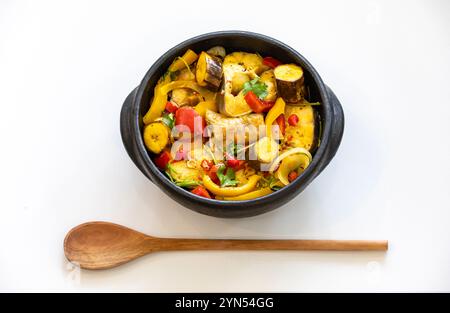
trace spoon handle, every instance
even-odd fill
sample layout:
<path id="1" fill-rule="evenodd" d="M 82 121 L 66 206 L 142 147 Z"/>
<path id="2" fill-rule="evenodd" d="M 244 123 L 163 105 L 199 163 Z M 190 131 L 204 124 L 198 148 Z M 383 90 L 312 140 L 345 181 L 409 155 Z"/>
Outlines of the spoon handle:
<path id="1" fill-rule="evenodd" d="M 388 248 L 388 242 L 384 240 L 373 241 L 359 240 L 294 240 L 290 239 L 284 240 L 254 240 L 214 239 L 187 239 L 165 238 L 154 238 L 153 245 L 158 247 L 157 250 L 167 251 L 174 250 L 312 250 L 335 251 L 386 251 Z"/>

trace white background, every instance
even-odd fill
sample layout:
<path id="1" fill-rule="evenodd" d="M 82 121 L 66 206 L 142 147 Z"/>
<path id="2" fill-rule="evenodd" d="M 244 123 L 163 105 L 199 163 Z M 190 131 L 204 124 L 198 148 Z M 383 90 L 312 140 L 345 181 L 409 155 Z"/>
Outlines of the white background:
<path id="1" fill-rule="evenodd" d="M 191 1 L 7 1 L 0 2 L 0 140 L 2 148 L 0 170 L 0 290 L 13 291 L 450 291 L 450 146 L 448 136 L 450 132 L 450 1 L 444 1 L 208 1 L 195 3 Z M 302 194 L 280 209 L 257 217 L 231 220 L 202 216 L 177 204 L 146 179 L 131 162 L 122 146 L 119 130 L 119 114 L 122 102 L 157 58 L 168 49 L 187 38 L 210 31 L 230 29 L 250 30 L 274 37 L 293 47 L 309 59 L 342 102 L 346 118 L 345 134 L 340 150 L 330 165 Z M 282 252 L 178 252 L 153 254 L 112 270 L 96 272 L 74 270 L 65 260 L 62 245 L 65 234 L 73 225 L 92 220 L 112 221 L 157 236 L 213 238 L 308 238 L 339 239 L 389 239 L 391 249 L 386 253 Z"/>

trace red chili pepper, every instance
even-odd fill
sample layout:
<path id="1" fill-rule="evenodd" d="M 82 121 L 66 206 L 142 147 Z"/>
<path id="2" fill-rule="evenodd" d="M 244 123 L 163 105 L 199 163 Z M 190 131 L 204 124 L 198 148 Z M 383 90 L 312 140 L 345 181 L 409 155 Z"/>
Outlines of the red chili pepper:
<path id="1" fill-rule="evenodd" d="M 201 167 L 206 171 L 212 170 L 211 169 L 214 164 L 213 161 L 205 159 L 201 161 Z"/>
<path id="2" fill-rule="evenodd" d="M 290 126 L 296 126 L 298 124 L 299 120 L 298 116 L 295 114 L 291 114 L 288 119 L 288 122 Z"/>
<path id="3" fill-rule="evenodd" d="M 220 184 L 220 181 L 217 175 L 217 172 L 220 167 L 224 165 L 213 165 L 208 173 L 207 173 L 208 175 L 215 184 Z"/>
<path id="4" fill-rule="evenodd" d="M 240 169 L 241 169 L 245 162 L 244 160 L 230 159 L 231 160 L 227 160 L 227 166 L 231 168 L 236 171 Z"/>
<path id="5" fill-rule="evenodd" d="M 298 176 L 298 173 L 295 171 L 293 171 L 289 173 L 288 178 L 289 182 L 291 182 L 295 180 Z"/>
<path id="6" fill-rule="evenodd" d="M 280 61 L 272 57 L 265 57 L 263 60 L 263 64 L 268 66 L 272 68 L 273 69 L 282 64 Z"/>
<path id="7" fill-rule="evenodd" d="M 193 193 L 199 196 L 207 198 L 211 198 L 211 197 L 207 190 L 202 186 L 197 186 L 196 188 L 191 191 Z"/>
<path id="8" fill-rule="evenodd" d="M 285 133 L 286 126 L 285 121 L 284 114 L 279 115 L 275 121 L 278 125 L 281 133 L 284 137 Z"/>
<path id="9" fill-rule="evenodd" d="M 225 153 L 226 163 L 226 165 L 236 171 L 242 168 L 242 167 L 245 163 L 245 161 L 243 160 L 239 160 L 235 157 L 234 156 L 229 154 L 230 153 Z"/>
<path id="10" fill-rule="evenodd" d="M 154 162 L 158 168 L 164 170 L 166 169 L 168 164 L 172 158 L 170 152 L 165 150 L 156 157 L 154 158 Z"/>
<path id="11" fill-rule="evenodd" d="M 260 100 L 258 96 L 254 93 L 254 92 L 250 91 L 244 96 L 244 98 L 249 106 L 252 110 L 253 112 L 258 113 L 267 112 L 276 103 L 273 101 L 266 101 Z"/>
<path id="12" fill-rule="evenodd" d="M 174 113 L 180 108 L 177 105 L 169 101 L 166 103 L 165 110 L 168 111 L 170 113 Z"/>
<path id="13" fill-rule="evenodd" d="M 202 134 L 203 130 L 206 126 L 205 120 L 193 109 L 189 107 L 182 107 L 177 110 L 175 114 L 175 125 L 177 126 L 182 125 L 188 127 L 191 133 L 198 134 Z M 180 129 L 182 131 L 184 130 Z"/>

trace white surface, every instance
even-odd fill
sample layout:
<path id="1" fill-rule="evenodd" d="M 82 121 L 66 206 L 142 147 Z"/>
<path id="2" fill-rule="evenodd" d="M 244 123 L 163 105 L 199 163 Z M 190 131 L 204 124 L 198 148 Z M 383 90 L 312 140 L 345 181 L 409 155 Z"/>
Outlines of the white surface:
<path id="1" fill-rule="evenodd" d="M 122 1 L 0 1 L 0 107 L 2 152 L 0 166 L 0 291 L 374 291 L 450 291 L 450 202 L 449 189 L 450 123 L 450 1 L 278 1 L 274 2 L 234 1 L 194 4 L 188 1 Z M 192 212 L 177 204 L 146 179 L 131 162 L 122 146 L 119 130 L 119 113 L 124 97 L 134 88 L 154 61 L 164 52 L 184 39 L 206 32 L 226 29 L 252 30 L 272 36 L 294 47 L 309 59 L 342 102 L 346 117 L 345 135 L 339 152 L 328 168 L 299 197 L 280 209 L 258 217 L 236 220 L 217 219 Z M 153 235 L 190 237 L 370 239 L 390 239 L 390 250 L 386 253 L 256 252 L 190 252 L 153 254 L 114 270 L 77 273 L 64 259 L 62 245 L 65 234 L 72 226 L 91 220 L 113 221 Z"/>

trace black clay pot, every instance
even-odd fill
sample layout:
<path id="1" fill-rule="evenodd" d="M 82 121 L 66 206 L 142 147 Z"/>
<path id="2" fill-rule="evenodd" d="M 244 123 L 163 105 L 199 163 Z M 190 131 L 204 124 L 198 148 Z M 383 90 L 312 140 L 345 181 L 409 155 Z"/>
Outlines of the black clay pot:
<path id="1" fill-rule="evenodd" d="M 320 173 L 332 159 L 338 148 L 343 134 L 344 124 L 344 117 L 342 108 L 338 100 L 330 88 L 325 85 L 319 75 L 309 62 L 295 50 L 279 41 L 263 35 L 242 31 L 223 31 L 201 35 L 187 40 L 172 48 L 157 60 L 149 70 L 138 87 L 129 94 L 125 101 L 121 112 L 120 123 L 122 139 L 128 154 L 142 173 L 173 199 L 188 208 L 203 214 L 218 217 L 228 217 L 232 218 L 253 216 L 273 210 L 289 201 L 306 188 Z M 206 50 L 215 45 L 225 46 L 227 53 L 231 51 L 240 51 L 257 52 L 264 56 L 272 56 L 285 63 L 297 63 L 304 69 L 305 81 L 310 89 L 310 100 L 322 102 L 318 108 L 322 123 L 321 142 L 309 167 L 291 184 L 271 194 L 257 199 L 245 201 L 221 201 L 200 197 L 175 185 L 156 167 L 151 158 L 151 154 L 145 148 L 142 137 L 142 117 L 148 110 L 153 90 L 157 81 L 176 57 L 183 54 L 188 48 L 198 51 Z"/>

